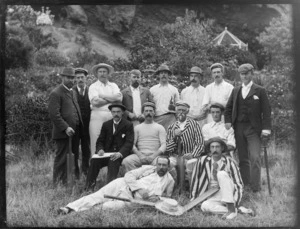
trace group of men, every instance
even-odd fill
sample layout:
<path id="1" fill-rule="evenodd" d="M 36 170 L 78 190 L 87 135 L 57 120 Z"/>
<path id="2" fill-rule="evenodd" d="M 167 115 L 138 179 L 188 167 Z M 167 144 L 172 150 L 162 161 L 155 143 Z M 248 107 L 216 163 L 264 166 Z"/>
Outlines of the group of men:
<path id="1" fill-rule="evenodd" d="M 53 123 L 53 138 L 58 145 L 54 162 L 53 175 L 54 184 L 60 181 L 66 183 L 66 156 L 68 149 L 68 138 L 72 137 L 72 151 L 75 156 L 75 175 L 79 179 L 78 148 L 81 140 L 82 162 L 82 171 L 86 176 L 86 189 L 94 189 L 100 169 L 107 166 L 106 185 L 95 193 L 84 197 L 60 209 L 64 213 L 85 210 L 102 202 L 104 207 L 124 207 L 123 201 L 108 201 L 103 194 L 112 194 L 134 198 L 156 201 L 163 195 L 170 197 L 177 179 L 175 170 L 179 155 L 183 155 L 186 178 L 189 182 L 190 199 L 194 199 L 212 187 L 217 187 L 221 189 L 200 206 L 203 211 L 225 214 L 224 218 L 231 219 L 236 216 L 244 185 L 254 192 L 261 191 L 260 176 L 260 152 L 261 138 L 269 136 L 271 132 L 270 107 L 265 89 L 253 83 L 254 67 L 250 64 L 243 64 L 238 69 L 243 85 L 235 88 L 223 79 L 224 67 L 219 63 L 213 64 L 210 68 L 214 82 L 204 87 L 200 84 L 203 71 L 197 66 L 192 67 L 189 73 L 191 85 L 180 92 L 168 82 L 172 73 L 167 65 L 161 65 L 154 74 L 159 77 L 159 83 L 148 89 L 141 86 L 141 72 L 135 69 L 130 72 L 130 86 L 121 91 L 116 84 L 109 81 L 109 77 L 114 71 L 113 66 L 102 63 L 92 67 L 93 74 L 99 79 L 87 88 L 85 81 L 88 71 L 84 69 L 64 68 L 61 74 L 63 83 L 51 92 L 49 102 L 50 117 Z M 113 152 L 110 157 L 103 157 L 108 152 Z M 234 157 L 237 148 L 238 158 Z M 101 157 L 92 156 L 96 154 Z"/>

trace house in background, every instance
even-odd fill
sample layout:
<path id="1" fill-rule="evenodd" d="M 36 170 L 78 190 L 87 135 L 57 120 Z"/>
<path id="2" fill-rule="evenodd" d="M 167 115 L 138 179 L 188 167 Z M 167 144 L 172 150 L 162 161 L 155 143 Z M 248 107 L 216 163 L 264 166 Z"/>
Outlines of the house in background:
<path id="1" fill-rule="evenodd" d="M 234 46 L 232 47 L 236 46 L 243 50 L 248 51 L 248 44 L 246 44 L 243 42 L 238 38 L 226 29 L 228 28 L 226 27 L 225 26 L 225 30 L 215 38 L 212 41 L 213 44 L 215 45 Z"/>

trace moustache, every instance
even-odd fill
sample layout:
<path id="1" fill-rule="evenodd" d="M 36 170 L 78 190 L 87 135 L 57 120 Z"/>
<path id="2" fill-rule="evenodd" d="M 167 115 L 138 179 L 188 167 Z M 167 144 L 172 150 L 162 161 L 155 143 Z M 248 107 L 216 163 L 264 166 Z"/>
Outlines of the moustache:
<path id="1" fill-rule="evenodd" d="M 192 79 L 194 80 L 189 81 L 192 83 L 196 83 L 196 80 Z"/>
<path id="2" fill-rule="evenodd" d="M 152 115 L 151 114 L 147 114 L 146 117 L 152 117 Z"/>
<path id="3" fill-rule="evenodd" d="M 213 154 L 219 154 L 217 153 L 219 152 L 215 151 L 211 154 L 215 155 Z"/>

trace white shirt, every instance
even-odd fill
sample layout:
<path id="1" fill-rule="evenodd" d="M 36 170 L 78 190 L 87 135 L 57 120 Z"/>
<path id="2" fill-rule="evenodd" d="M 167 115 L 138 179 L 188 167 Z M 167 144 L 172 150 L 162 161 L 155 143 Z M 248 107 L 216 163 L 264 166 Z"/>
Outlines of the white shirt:
<path id="1" fill-rule="evenodd" d="M 84 89 L 83 92 L 83 96 L 85 93 L 86 87 L 85 85 L 83 89 Z M 80 93 L 81 88 L 77 86 L 78 92 Z"/>
<path id="2" fill-rule="evenodd" d="M 214 179 L 213 172 L 213 164 L 215 163 L 212 157 L 211 164 L 212 162 L 211 171 L 211 175 L 210 186 L 213 187 L 217 185 L 218 185 L 218 181 Z M 222 159 L 221 159 L 217 161 L 216 162 L 218 165 L 217 171 L 220 171 L 220 167 L 221 169 L 223 162 L 222 164 Z"/>
<path id="3" fill-rule="evenodd" d="M 204 125 L 202 129 L 202 133 L 205 141 L 209 140 L 211 138 L 215 137 L 219 137 L 223 139 L 227 145 L 232 145 L 230 146 L 236 147 L 236 143 L 234 135 L 234 131 L 232 127 L 228 130 L 225 127 L 225 123 L 222 121 L 218 122 L 214 122 L 214 121 Z"/>
<path id="4" fill-rule="evenodd" d="M 183 100 L 189 104 L 190 106 L 189 113 L 186 115 L 189 117 L 193 118 L 193 119 L 200 115 L 201 112 L 200 111 L 202 107 L 203 98 L 204 98 L 205 89 L 203 86 L 199 85 L 197 88 L 190 86 L 182 90 L 181 95 L 181 100 Z"/>
<path id="5" fill-rule="evenodd" d="M 108 81 L 107 84 L 104 84 L 98 80 L 94 83 L 90 85 L 89 92 L 88 94 L 90 102 L 95 98 L 99 96 L 99 93 L 104 94 L 112 95 L 113 94 L 120 93 L 120 90 L 116 84 Z M 91 107 L 92 111 L 94 110 L 105 111 L 109 112 L 108 106 L 111 104 L 107 104 L 101 107 L 97 108 L 98 107 L 93 107 L 91 102 Z"/>
<path id="6" fill-rule="evenodd" d="M 179 126 L 181 131 L 183 131 L 187 121 L 186 119 L 184 122 L 179 122 L 178 120 L 178 124 Z"/>
<path id="7" fill-rule="evenodd" d="M 141 103 L 140 92 L 139 87 L 135 88 L 131 86 L 130 85 L 131 92 L 132 90 L 133 106 L 133 112 L 137 117 L 141 115 Z"/>
<path id="8" fill-rule="evenodd" d="M 170 103 L 170 100 L 173 99 L 173 103 L 175 104 L 179 99 L 179 93 L 176 87 L 175 87 L 169 83 L 165 85 L 157 84 L 150 88 L 150 91 L 153 96 L 154 103 L 156 104 L 156 116 L 159 116 L 168 113 L 169 111 L 168 107 Z"/>
<path id="9" fill-rule="evenodd" d="M 247 96 L 250 90 L 252 85 L 253 85 L 253 81 L 250 81 L 246 86 L 243 82 L 242 87 L 242 97 L 245 99 Z"/>
<path id="10" fill-rule="evenodd" d="M 117 123 L 114 119 L 113 122 L 114 124 L 118 125 L 122 119 L 120 119 Z M 115 130 L 115 125 L 113 125 L 113 133 L 115 133 L 116 129 Z"/>
<path id="11" fill-rule="evenodd" d="M 219 103 L 226 107 L 227 102 L 234 87 L 230 84 L 223 80 L 220 84 L 217 84 L 214 82 L 206 86 L 203 100 L 202 105 L 210 104 L 215 103 Z"/>

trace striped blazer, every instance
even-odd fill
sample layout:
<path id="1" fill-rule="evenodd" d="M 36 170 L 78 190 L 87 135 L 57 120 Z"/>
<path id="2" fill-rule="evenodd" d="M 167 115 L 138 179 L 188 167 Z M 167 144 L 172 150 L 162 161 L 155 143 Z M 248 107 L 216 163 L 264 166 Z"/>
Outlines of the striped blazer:
<path id="1" fill-rule="evenodd" d="M 188 118 L 187 117 L 187 121 L 181 136 L 182 148 L 182 152 L 183 154 L 192 153 L 193 157 L 199 157 L 204 151 L 204 140 L 199 123 L 192 119 Z M 171 153 L 176 153 L 177 148 L 177 144 L 175 140 L 175 129 L 180 129 L 178 122 L 174 123 L 168 127 L 167 133 L 166 144 L 166 152 Z"/>
<path id="2" fill-rule="evenodd" d="M 206 191 L 207 191 L 212 174 L 212 160 L 211 156 L 206 155 L 199 158 L 196 164 L 193 169 L 191 180 L 190 193 L 190 198 L 194 199 L 199 196 Z M 229 175 L 233 181 L 234 185 L 234 198 L 236 202 L 237 207 L 242 197 L 243 188 L 243 184 L 240 172 L 238 167 L 231 157 L 227 157 L 223 155 L 221 159 L 222 163 L 220 170 L 226 171 Z"/>

